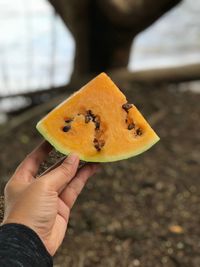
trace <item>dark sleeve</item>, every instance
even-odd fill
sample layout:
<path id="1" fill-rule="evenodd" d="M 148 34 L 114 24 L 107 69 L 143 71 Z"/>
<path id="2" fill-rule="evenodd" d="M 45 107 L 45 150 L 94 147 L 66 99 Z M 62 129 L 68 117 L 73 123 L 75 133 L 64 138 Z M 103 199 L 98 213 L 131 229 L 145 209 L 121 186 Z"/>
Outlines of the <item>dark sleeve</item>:
<path id="1" fill-rule="evenodd" d="M 31 229 L 23 225 L 19 224 L 6 224 L 0 227 L 0 266 L 3 267 L 52 267 L 53 265 L 52 257 L 50 256 L 41 240 L 35 232 Z"/>

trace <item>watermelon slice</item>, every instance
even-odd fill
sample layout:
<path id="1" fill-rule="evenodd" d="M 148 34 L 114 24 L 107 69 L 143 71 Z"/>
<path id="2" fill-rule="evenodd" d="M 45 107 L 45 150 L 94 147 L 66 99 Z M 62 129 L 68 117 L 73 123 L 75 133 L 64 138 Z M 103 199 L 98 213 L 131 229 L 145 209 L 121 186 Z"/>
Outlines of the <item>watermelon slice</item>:
<path id="1" fill-rule="evenodd" d="M 108 162 L 120 160 L 135 156 L 147 150 L 160 139 L 134 105 L 128 103 L 125 96 L 105 73 L 102 73 L 72 95 L 43 118 L 38 123 L 36 127 L 46 140 L 48 140 L 57 150 L 66 155 L 72 152 L 76 153 L 82 160 L 90 162 Z"/>

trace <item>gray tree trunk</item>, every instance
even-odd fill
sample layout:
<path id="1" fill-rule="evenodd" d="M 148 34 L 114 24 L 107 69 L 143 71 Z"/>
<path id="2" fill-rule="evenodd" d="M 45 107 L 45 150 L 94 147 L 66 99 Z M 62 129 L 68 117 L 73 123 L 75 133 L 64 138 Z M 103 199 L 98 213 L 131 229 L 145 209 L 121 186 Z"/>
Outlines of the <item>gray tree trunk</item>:
<path id="1" fill-rule="evenodd" d="M 76 51 L 75 56 L 73 77 L 75 78 L 83 75 L 94 74 L 111 69 L 120 67 L 127 67 L 132 41 L 137 34 L 148 27 L 160 17 L 174 6 L 182 0 L 161 0 L 157 1 L 153 0 L 48 0 L 53 6 L 71 32 L 74 37 L 76 45 Z"/>

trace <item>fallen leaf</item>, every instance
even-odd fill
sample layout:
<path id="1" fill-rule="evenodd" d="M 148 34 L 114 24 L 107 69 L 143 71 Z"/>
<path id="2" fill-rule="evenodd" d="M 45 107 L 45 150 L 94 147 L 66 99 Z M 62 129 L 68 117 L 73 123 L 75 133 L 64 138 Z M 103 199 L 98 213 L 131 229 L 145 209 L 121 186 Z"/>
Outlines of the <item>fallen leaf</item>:
<path id="1" fill-rule="evenodd" d="M 170 226 L 169 227 L 169 231 L 176 234 L 182 234 L 184 231 L 183 227 L 182 227 L 178 225 L 172 225 Z"/>

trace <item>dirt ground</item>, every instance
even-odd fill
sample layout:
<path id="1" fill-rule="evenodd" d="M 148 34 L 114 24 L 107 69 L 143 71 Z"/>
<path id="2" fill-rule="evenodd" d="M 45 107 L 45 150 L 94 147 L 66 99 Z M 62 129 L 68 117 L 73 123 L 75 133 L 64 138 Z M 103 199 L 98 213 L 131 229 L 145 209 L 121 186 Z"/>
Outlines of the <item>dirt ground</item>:
<path id="1" fill-rule="evenodd" d="M 152 86 L 144 90 L 138 86 L 134 88 L 129 84 L 122 84 L 120 88 L 126 88 L 125 92 L 130 102 L 134 103 L 152 123 L 161 140 L 151 149 L 138 157 L 114 163 L 103 164 L 101 173 L 90 179 L 85 190 L 80 197 L 72 212 L 68 231 L 62 246 L 56 255 L 54 261 L 56 267 L 113 267 L 117 266 L 122 267 L 200 267 L 200 261 L 200 125 L 199 121 L 200 111 L 200 94 L 179 91 L 180 86 L 163 86 L 156 89 Z M 35 125 L 39 118 L 35 118 L 0 139 L 0 176 L 2 180 L 7 180 L 18 164 L 28 152 L 42 139 L 35 129 Z M 53 163 L 61 156 L 54 151 L 45 166 Z M 184 88 L 190 87 L 188 83 Z"/>

